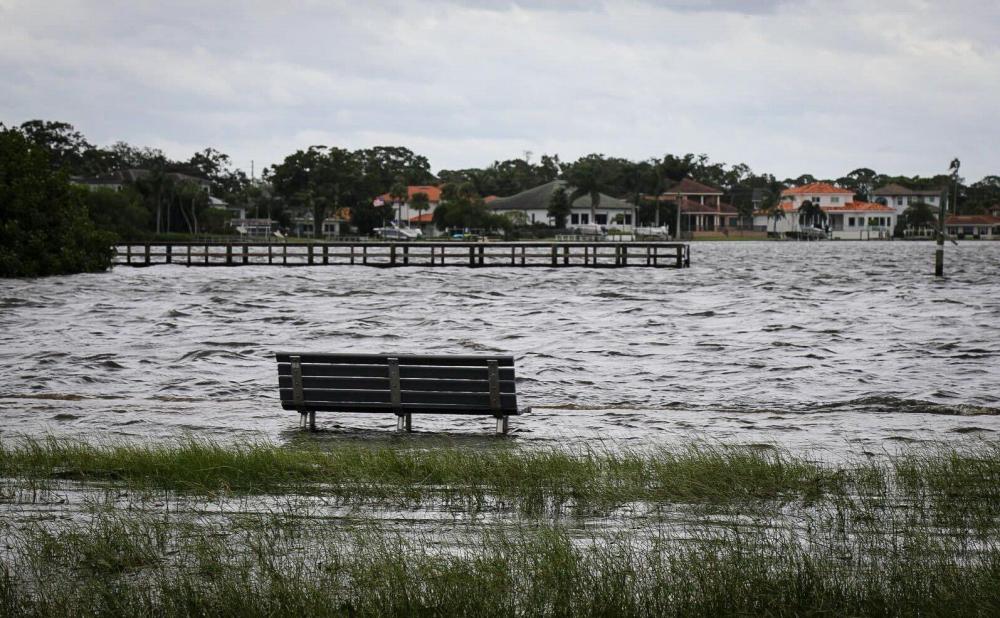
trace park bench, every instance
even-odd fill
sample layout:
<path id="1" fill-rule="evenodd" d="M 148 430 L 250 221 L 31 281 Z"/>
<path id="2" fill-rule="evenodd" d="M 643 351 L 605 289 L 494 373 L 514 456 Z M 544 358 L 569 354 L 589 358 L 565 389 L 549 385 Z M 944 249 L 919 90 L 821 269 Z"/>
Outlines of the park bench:
<path id="1" fill-rule="evenodd" d="M 315 430 L 316 411 L 387 413 L 397 414 L 397 431 L 412 431 L 412 414 L 479 414 L 495 416 L 497 433 L 507 434 L 509 416 L 525 413 L 530 409 L 517 409 L 513 356 L 467 355 L 337 354 L 277 352 L 276 356 L 282 408 L 300 412 L 300 426 Z"/>

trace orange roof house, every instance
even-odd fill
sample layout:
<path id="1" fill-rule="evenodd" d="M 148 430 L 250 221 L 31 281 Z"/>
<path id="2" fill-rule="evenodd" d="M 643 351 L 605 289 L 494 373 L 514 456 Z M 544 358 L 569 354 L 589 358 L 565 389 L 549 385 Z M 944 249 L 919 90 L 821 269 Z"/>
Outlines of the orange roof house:
<path id="1" fill-rule="evenodd" d="M 410 202 L 416 193 L 425 193 L 428 197 L 428 201 L 432 203 L 438 203 L 441 199 L 441 188 L 436 186 L 428 185 L 409 185 L 407 188 L 407 197 L 406 202 Z M 377 197 L 387 203 L 391 203 L 395 200 L 389 193 L 385 193 Z"/>
<path id="2" fill-rule="evenodd" d="M 782 191 L 782 197 L 790 196 L 809 195 L 854 195 L 853 191 L 835 186 L 829 183 L 821 182 L 814 182 L 801 186 L 788 188 Z"/>

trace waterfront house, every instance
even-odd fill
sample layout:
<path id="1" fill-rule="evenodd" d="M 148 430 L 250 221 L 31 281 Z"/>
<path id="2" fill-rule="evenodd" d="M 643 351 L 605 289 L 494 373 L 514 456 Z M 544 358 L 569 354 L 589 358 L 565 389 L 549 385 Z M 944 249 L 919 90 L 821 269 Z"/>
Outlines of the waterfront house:
<path id="1" fill-rule="evenodd" d="M 1000 240 L 1000 217 L 989 215 L 954 215 L 945 217 L 945 225 L 947 233 L 956 239 L 967 239 Z"/>
<path id="2" fill-rule="evenodd" d="M 553 193 L 561 187 L 569 197 L 575 189 L 563 180 L 555 180 L 527 190 L 512 196 L 497 198 L 487 203 L 491 210 L 500 214 L 516 212 L 523 213 L 526 223 L 542 223 L 554 226 L 554 221 L 547 212 Z M 595 210 L 594 220 L 591 222 L 591 199 L 589 195 L 581 196 L 572 202 L 570 215 L 567 219 L 567 226 L 588 225 L 613 225 L 627 229 L 631 227 L 635 218 L 635 205 L 601 193 L 599 204 Z"/>
<path id="3" fill-rule="evenodd" d="M 764 211 L 754 212 L 754 224 L 756 228 L 772 231 L 782 236 L 813 233 L 820 227 L 833 239 L 850 239 L 861 240 L 890 238 L 899 216 L 894 208 L 883 204 L 854 201 L 854 192 L 822 181 L 783 190 L 777 207 L 784 214 L 784 218 L 776 218 Z M 799 210 L 806 201 L 818 206 L 825 216 L 825 221 L 810 221 Z"/>
<path id="4" fill-rule="evenodd" d="M 923 190 L 913 190 L 896 183 L 892 183 L 877 189 L 873 192 L 874 202 L 893 207 L 897 215 L 901 215 L 911 204 L 924 203 L 932 206 L 936 210 L 940 207 L 943 189 Z"/>
<path id="5" fill-rule="evenodd" d="M 395 209 L 398 222 L 409 221 L 414 217 L 419 217 L 425 214 L 430 216 L 441 202 L 441 188 L 433 185 L 408 185 L 405 201 L 386 193 L 379 196 L 375 199 L 376 205 L 387 204 L 392 204 Z M 428 198 L 429 209 L 421 213 L 411 208 L 412 198 L 419 193 L 425 193 Z"/>

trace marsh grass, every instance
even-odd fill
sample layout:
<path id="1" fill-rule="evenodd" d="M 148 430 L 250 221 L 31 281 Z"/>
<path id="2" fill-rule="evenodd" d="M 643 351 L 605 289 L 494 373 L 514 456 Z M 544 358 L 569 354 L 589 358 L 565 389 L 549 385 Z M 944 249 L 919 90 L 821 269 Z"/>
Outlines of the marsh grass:
<path id="1" fill-rule="evenodd" d="M 0 444 L 0 476 L 37 494 L 66 480 L 100 488 L 112 498 L 56 517 L 0 518 L 0 615 L 323 616 L 446 615 L 488 616 L 945 615 L 1000 615 L 1000 489 L 1000 448 L 987 444 L 960 452 L 929 448 L 841 466 L 816 463 L 780 450 L 700 444 L 674 451 L 548 450 L 342 445 L 286 448 L 267 443 L 226 446 L 197 439 L 165 444 L 89 443 L 49 439 Z M 348 504 L 418 505 L 441 497 L 471 511 L 493 502 L 516 509 L 520 515 L 415 526 L 405 510 L 387 521 L 364 509 L 335 523 L 292 498 L 298 494 L 329 495 Z M 247 507 L 214 512 L 150 509 L 143 501 L 120 503 L 121 490 L 162 494 L 237 496 Z M 588 514 L 639 500 L 666 508 L 693 507 L 677 521 L 620 514 L 595 529 L 558 515 L 568 506 Z M 253 505 L 264 494 L 280 505 L 264 512 Z"/>
<path id="2" fill-rule="evenodd" d="M 829 491 L 839 491 L 842 480 L 836 472 L 781 451 L 699 444 L 676 452 L 663 449 L 652 452 L 499 448 L 490 449 L 446 448 L 421 449 L 384 446 L 338 445 L 325 451 L 318 448 L 286 448 L 263 442 L 229 446 L 193 439 L 164 444 L 136 443 L 89 443 L 51 438 L 41 440 L 29 439 L 13 444 L 0 444 L 0 476 L 37 482 L 65 480 L 111 484 L 138 490 L 157 489 L 196 493 L 232 492 L 253 494 L 291 492 L 316 493 L 360 499 L 417 501 L 440 497 L 473 509 L 489 500 L 531 512 L 560 509 L 569 505 L 603 510 L 630 501 L 724 502 L 767 499 L 815 498 Z"/>
<path id="3" fill-rule="evenodd" d="M 753 527 L 718 529 L 698 526 L 685 542 L 629 529 L 581 539 L 560 525 L 524 526 L 482 530 L 459 549 L 397 529 L 369 525 L 333 530 L 256 518 L 236 521 L 221 534 L 214 528 L 202 530 L 195 524 L 168 523 L 149 514 L 108 511 L 89 523 L 75 523 L 56 530 L 36 525 L 19 531 L 17 557 L 5 559 L 0 576 L 0 608 L 9 616 L 122 615 L 199 616 L 279 616 L 286 615 L 373 616 L 410 615 L 506 616 L 517 615 L 560 616 L 878 615 L 891 616 L 995 615 L 1000 609 L 1000 551 L 994 542 L 970 553 L 962 544 L 915 529 L 895 537 L 869 531 L 841 537 L 822 525 L 807 532 Z"/>

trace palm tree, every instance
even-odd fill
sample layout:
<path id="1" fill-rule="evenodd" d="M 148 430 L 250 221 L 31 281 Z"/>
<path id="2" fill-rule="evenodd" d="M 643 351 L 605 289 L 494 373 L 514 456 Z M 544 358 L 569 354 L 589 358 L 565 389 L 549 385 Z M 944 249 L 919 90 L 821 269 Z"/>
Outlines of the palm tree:
<path id="1" fill-rule="evenodd" d="M 804 200 L 798 210 L 803 222 L 808 222 L 809 226 L 814 226 L 825 221 L 826 215 L 819 205 L 815 204 L 809 200 Z"/>
<path id="2" fill-rule="evenodd" d="M 782 220 L 786 218 L 786 214 L 779 204 L 774 204 L 766 211 L 768 219 L 772 219 L 774 222 L 774 233 L 777 234 L 777 224 L 778 220 Z"/>
<path id="3" fill-rule="evenodd" d="M 568 184 L 572 186 L 573 190 L 569 197 L 570 204 L 574 203 L 578 198 L 590 195 L 590 224 L 596 223 L 596 211 L 601 201 L 601 192 L 605 187 L 605 177 L 603 169 L 604 157 L 600 155 L 590 155 L 580 159 L 566 170 L 565 177 Z"/>

